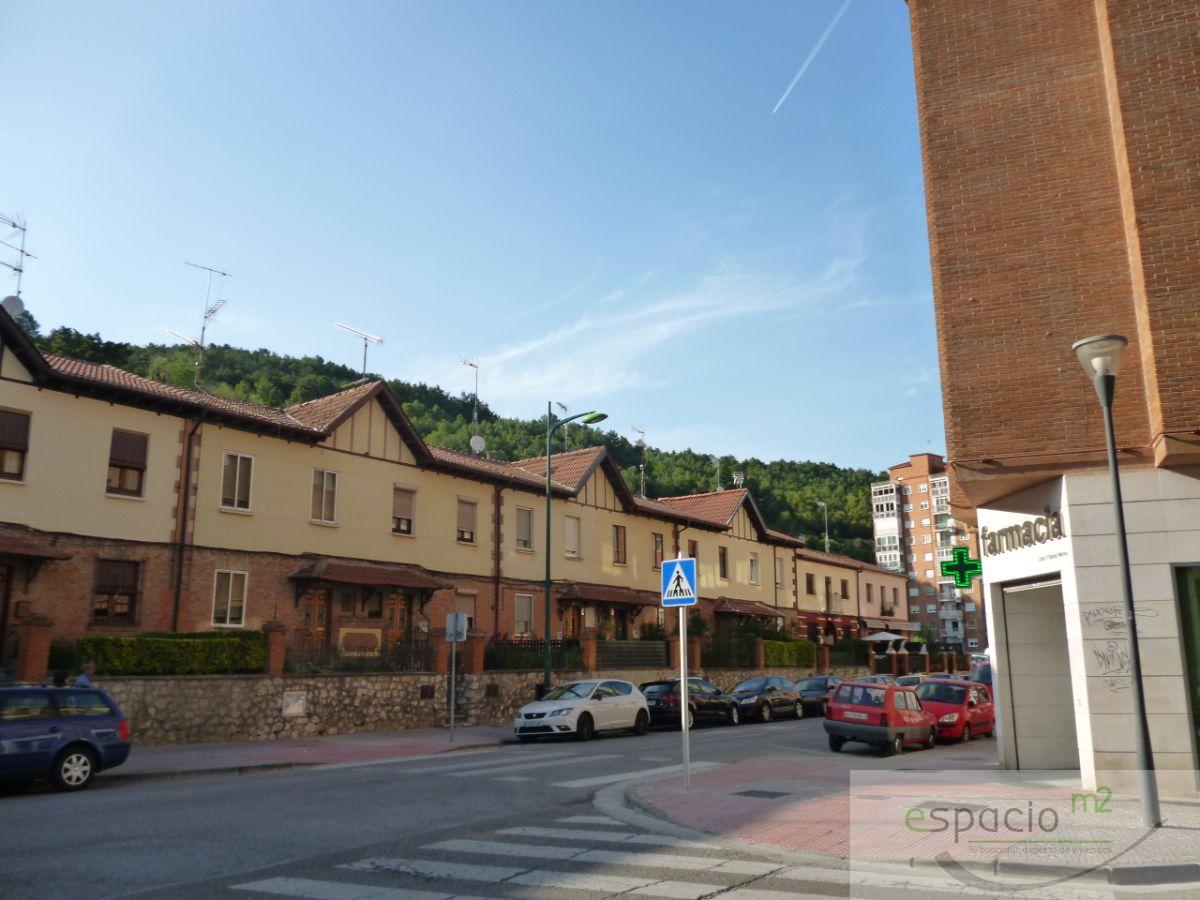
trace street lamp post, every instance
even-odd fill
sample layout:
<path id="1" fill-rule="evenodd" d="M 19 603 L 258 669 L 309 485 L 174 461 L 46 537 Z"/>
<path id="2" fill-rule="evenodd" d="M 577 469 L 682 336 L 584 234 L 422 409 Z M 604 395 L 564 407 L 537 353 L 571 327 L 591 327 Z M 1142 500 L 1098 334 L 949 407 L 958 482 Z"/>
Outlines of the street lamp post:
<path id="1" fill-rule="evenodd" d="M 1153 756 L 1150 742 L 1132 586 L 1112 412 L 1116 378 L 1120 370 L 1127 339 L 1120 335 L 1098 335 L 1075 342 L 1072 346 L 1087 376 L 1092 380 L 1103 411 L 1107 453 L 1112 486 L 1118 555 L 1129 645 L 1130 667 L 1135 706 L 1135 733 L 1142 818 L 1146 827 L 1161 827 L 1161 817 Z"/>
<path id="2" fill-rule="evenodd" d="M 823 509 L 824 517 L 824 551 L 829 554 L 830 550 L 828 524 L 828 507 L 826 502 L 822 501 L 816 501 L 816 504 Z"/>
<path id="3" fill-rule="evenodd" d="M 555 431 L 572 421 L 581 420 L 582 424 L 588 425 L 597 423 L 607 418 L 607 414 L 593 411 L 578 414 L 565 419 L 555 420 L 552 410 L 552 404 L 547 402 L 546 461 L 545 488 L 546 493 L 545 526 L 545 570 L 544 589 L 545 597 L 544 620 L 544 667 L 543 692 L 550 690 L 552 677 L 551 620 L 551 593 L 552 585 L 551 574 L 552 502 L 551 479 L 552 436 Z"/>

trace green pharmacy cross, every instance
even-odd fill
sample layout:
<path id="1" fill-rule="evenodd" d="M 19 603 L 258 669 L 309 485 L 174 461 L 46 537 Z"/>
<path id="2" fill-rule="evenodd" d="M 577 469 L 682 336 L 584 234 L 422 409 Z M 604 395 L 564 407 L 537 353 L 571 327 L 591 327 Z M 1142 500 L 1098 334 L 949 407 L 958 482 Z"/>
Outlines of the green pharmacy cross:
<path id="1" fill-rule="evenodd" d="M 968 549 L 964 547 L 958 547 L 953 550 L 954 561 L 943 561 L 940 566 L 942 575 L 952 577 L 956 587 L 962 589 L 969 588 L 974 577 L 982 574 L 982 564 L 980 560 L 970 558 Z"/>

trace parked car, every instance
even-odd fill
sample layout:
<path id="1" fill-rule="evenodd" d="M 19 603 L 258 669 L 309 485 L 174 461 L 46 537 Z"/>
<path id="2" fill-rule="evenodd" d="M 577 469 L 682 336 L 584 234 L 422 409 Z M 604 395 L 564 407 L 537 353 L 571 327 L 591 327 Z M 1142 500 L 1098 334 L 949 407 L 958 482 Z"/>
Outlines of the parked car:
<path id="1" fill-rule="evenodd" d="M 975 667 L 990 663 L 990 657 L 985 653 L 975 653 L 970 656 L 972 666 Z"/>
<path id="2" fill-rule="evenodd" d="M 513 723 L 514 733 L 523 743 L 545 736 L 571 736 L 582 741 L 588 740 L 598 732 L 628 730 L 640 735 L 649 731 L 650 719 L 646 699 L 636 686 L 629 682 L 616 680 L 584 680 L 553 687 L 539 700 L 524 706 L 517 712 Z"/>
<path id="3" fill-rule="evenodd" d="M 924 708 L 937 717 L 938 733 L 940 737 L 952 740 L 970 741 L 974 735 L 993 736 L 995 728 L 995 716 L 993 703 L 985 688 L 965 680 L 955 681 L 936 680 L 917 686 L 916 693 Z"/>
<path id="4" fill-rule="evenodd" d="M 121 765 L 128 757 L 131 747 L 129 723 L 116 703 L 105 691 L 94 688 L 0 687 L 0 776 L 9 781 L 23 782 L 46 778 L 57 789 L 67 791 L 79 790 L 89 785 L 98 772 Z"/>
<path id="5" fill-rule="evenodd" d="M 988 697 L 994 701 L 992 664 L 988 661 L 987 663 L 977 666 L 969 673 L 968 680 L 981 686 L 986 690 Z"/>
<path id="6" fill-rule="evenodd" d="M 841 677 L 833 676 L 812 676 L 797 683 L 797 689 L 804 707 L 806 711 L 812 711 L 824 716 L 829 697 L 842 681 Z"/>
<path id="7" fill-rule="evenodd" d="M 784 716 L 802 718 L 804 713 L 803 706 L 794 683 L 779 676 L 765 676 L 744 680 L 728 692 L 739 702 L 742 719 L 753 717 L 765 722 Z"/>
<path id="8" fill-rule="evenodd" d="M 892 675 L 882 674 L 875 674 L 858 677 L 854 680 L 861 683 L 878 684 L 897 684 L 896 680 Z"/>
<path id="9" fill-rule="evenodd" d="M 936 676 L 926 673 L 912 673 L 895 678 L 894 681 L 897 685 L 905 687 L 916 687 Z"/>
<path id="10" fill-rule="evenodd" d="M 700 678 L 689 678 L 688 703 L 688 724 L 689 728 L 699 720 L 717 720 L 736 726 L 741 720 L 740 705 L 734 697 L 721 691 L 709 682 Z M 646 696 L 652 725 L 680 726 L 680 700 L 679 679 L 650 682 L 642 685 L 641 689 Z"/>
<path id="11" fill-rule="evenodd" d="M 900 754 L 907 744 L 917 744 L 929 749 L 935 745 L 937 732 L 935 716 L 924 709 L 913 689 L 891 684 L 868 683 L 857 680 L 840 685 L 831 699 L 824 723 L 831 751 L 839 752 L 847 741 L 858 741 L 882 748 L 889 755 Z"/>

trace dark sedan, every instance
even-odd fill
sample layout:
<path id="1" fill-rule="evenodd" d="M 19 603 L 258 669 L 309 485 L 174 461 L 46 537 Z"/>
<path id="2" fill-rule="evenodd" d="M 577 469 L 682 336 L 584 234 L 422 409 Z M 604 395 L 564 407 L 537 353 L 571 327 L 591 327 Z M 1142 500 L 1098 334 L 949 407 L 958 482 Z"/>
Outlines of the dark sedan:
<path id="1" fill-rule="evenodd" d="M 815 676 L 803 680 L 797 683 L 797 688 L 802 704 L 806 711 L 824 715 L 829 697 L 834 689 L 841 683 L 842 679 L 836 676 Z"/>
<path id="2" fill-rule="evenodd" d="M 688 722 L 689 728 L 699 720 L 718 720 L 733 725 L 739 724 L 741 720 L 739 704 L 735 698 L 721 691 L 709 682 L 701 678 L 689 678 L 688 703 Z M 680 726 L 680 700 L 679 679 L 649 682 L 641 685 L 641 691 L 646 697 L 652 726 Z"/>
<path id="3" fill-rule="evenodd" d="M 765 722 L 784 716 L 802 718 L 805 711 L 795 684 L 781 677 L 775 676 L 765 676 L 745 680 L 733 688 L 729 693 L 738 701 L 743 719 L 753 717 Z"/>

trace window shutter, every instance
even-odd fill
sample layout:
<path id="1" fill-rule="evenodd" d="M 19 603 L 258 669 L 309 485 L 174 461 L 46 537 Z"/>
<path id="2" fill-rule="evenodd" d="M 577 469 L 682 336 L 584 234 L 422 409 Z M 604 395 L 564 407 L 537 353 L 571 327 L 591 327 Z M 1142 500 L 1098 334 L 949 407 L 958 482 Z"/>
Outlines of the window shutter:
<path id="1" fill-rule="evenodd" d="M 134 562 L 109 560 L 97 560 L 97 583 L 96 592 L 104 594 L 131 594 L 136 592 L 137 582 L 138 563 Z"/>
<path id="2" fill-rule="evenodd" d="M 145 469 L 146 463 L 148 439 L 146 435 L 136 434 L 129 432 L 114 430 L 112 436 L 109 465 L 126 468 Z"/>
<path id="3" fill-rule="evenodd" d="M 458 521 L 457 527 L 459 531 L 466 532 L 475 532 L 475 511 L 476 507 L 475 503 L 467 501 L 459 500 L 457 517 Z"/>
<path id="4" fill-rule="evenodd" d="M 0 410 L 0 449 L 4 449 L 22 452 L 27 451 L 30 416 L 27 414 Z"/>
<path id="5" fill-rule="evenodd" d="M 225 454 L 224 459 L 224 466 L 222 476 L 222 505 L 231 507 L 236 506 L 238 481 L 238 457 L 233 454 Z"/>
<path id="6" fill-rule="evenodd" d="M 414 500 L 414 496 L 415 492 L 409 489 L 399 488 L 395 488 L 393 499 L 393 517 L 412 520 L 413 516 Z"/>
<path id="7" fill-rule="evenodd" d="M 532 510 L 520 508 L 517 511 L 517 534 L 518 544 L 523 547 L 531 547 L 532 543 Z"/>

